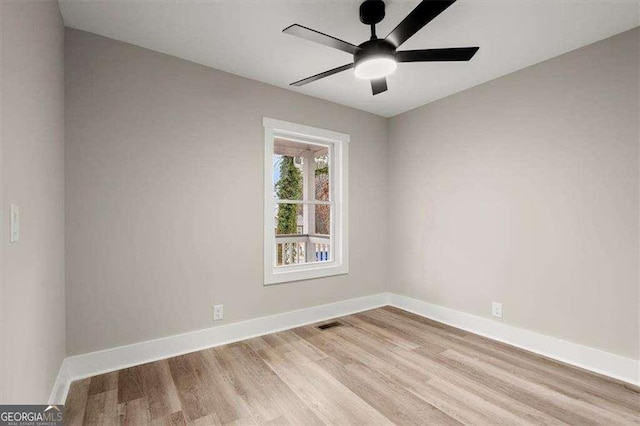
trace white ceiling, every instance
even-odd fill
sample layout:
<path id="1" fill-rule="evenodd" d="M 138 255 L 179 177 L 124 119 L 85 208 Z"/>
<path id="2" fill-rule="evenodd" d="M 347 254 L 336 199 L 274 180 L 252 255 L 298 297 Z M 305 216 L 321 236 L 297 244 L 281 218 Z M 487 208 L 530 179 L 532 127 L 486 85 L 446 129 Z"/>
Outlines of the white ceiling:
<path id="1" fill-rule="evenodd" d="M 168 54 L 239 75 L 285 88 L 292 82 L 352 61 L 349 54 L 285 34 L 280 31 L 294 22 L 357 44 L 368 39 L 369 29 L 358 20 L 359 1 L 259 0 L 246 1 L 194 0 L 60 0 L 60 7 L 66 25 Z M 479 51 L 469 63 L 403 63 L 388 79 L 389 90 L 374 97 L 367 81 L 358 80 L 350 70 L 292 90 L 389 117 L 638 26 L 638 1 L 542 0 L 459 0 L 403 45 L 402 49 L 446 47 L 481 46 Z M 378 26 L 378 36 L 387 35 L 419 2 L 415 1 L 387 1 L 386 19 Z"/>

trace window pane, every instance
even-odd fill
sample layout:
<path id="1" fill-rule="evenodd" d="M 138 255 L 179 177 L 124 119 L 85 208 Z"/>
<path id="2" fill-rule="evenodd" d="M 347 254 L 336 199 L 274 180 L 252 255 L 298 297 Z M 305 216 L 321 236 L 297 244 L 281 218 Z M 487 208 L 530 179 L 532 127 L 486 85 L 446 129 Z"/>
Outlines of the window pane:
<path id="1" fill-rule="evenodd" d="M 275 218 L 274 224 L 276 239 L 276 266 L 280 266 L 306 263 L 306 246 L 307 236 L 303 234 L 304 227 L 303 210 L 303 205 L 299 204 L 291 204 L 281 203 L 276 205 Z"/>
<path id="2" fill-rule="evenodd" d="M 284 200 L 303 200 L 303 158 L 301 157 L 283 155 L 274 153 L 273 158 L 273 166 L 274 198 Z"/>
<path id="3" fill-rule="evenodd" d="M 326 205 L 277 203 L 274 216 L 275 242 L 275 266 L 282 266 L 325 261 L 331 260 L 330 221 L 330 206 Z"/>
<path id="4" fill-rule="evenodd" d="M 302 204 L 298 204 L 276 203 L 275 208 L 275 221 L 274 223 L 276 235 L 287 235 L 302 234 L 304 230 L 303 227 L 304 223 L 303 212 L 304 208 Z"/>
<path id="5" fill-rule="evenodd" d="M 328 205 L 315 205 L 313 207 L 315 219 L 313 226 L 315 232 L 309 236 L 309 249 L 311 252 L 311 258 L 315 261 L 319 262 L 332 260 L 331 251 L 331 207 Z"/>
<path id="6" fill-rule="evenodd" d="M 272 168 L 274 186 L 273 190 L 274 200 L 302 200 L 309 201 L 316 200 L 329 201 L 329 147 L 322 145 L 311 144 L 275 137 Z"/>
<path id="7" fill-rule="evenodd" d="M 315 205 L 315 226 L 315 230 L 314 234 L 325 235 L 330 235 L 330 205 Z"/>
<path id="8" fill-rule="evenodd" d="M 315 163 L 315 200 L 328 201 L 330 200 L 329 158 L 328 151 L 326 148 L 323 152 L 317 153 L 314 159 Z"/>

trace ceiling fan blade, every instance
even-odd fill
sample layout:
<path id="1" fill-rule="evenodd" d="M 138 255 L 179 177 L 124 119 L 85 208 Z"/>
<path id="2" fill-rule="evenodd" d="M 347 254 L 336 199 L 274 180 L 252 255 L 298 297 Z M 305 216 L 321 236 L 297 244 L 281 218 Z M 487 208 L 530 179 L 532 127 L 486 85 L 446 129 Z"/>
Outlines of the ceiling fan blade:
<path id="1" fill-rule="evenodd" d="M 295 82 L 290 84 L 292 86 L 301 86 L 318 80 L 332 75 L 346 70 L 353 68 L 354 64 L 350 63 L 321 73 L 315 75 Z"/>
<path id="2" fill-rule="evenodd" d="M 451 48 L 431 49 L 398 51 L 396 57 L 398 62 L 423 62 L 446 61 L 469 61 L 479 49 L 479 47 L 464 47 L 462 48 Z"/>
<path id="3" fill-rule="evenodd" d="M 446 9 L 453 4 L 456 0 L 423 0 L 385 39 L 389 41 L 398 47 Z"/>
<path id="4" fill-rule="evenodd" d="M 293 24 L 283 30 L 283 32 L 292 35 L 308 40 L 352 54 L 355 54 L 360 49 L 359 47 L 347 42 L 328 35 L 306 27 L 297 24 Z"/>
<path id="5" fill-rule="evenodd" d="M 383 77 L 379 79 L 375 79 L 371 80 L 371 83 L 373 95 L 376 95 L 385 91 L 387 91 L 387 82 L 385 77 Z"/>

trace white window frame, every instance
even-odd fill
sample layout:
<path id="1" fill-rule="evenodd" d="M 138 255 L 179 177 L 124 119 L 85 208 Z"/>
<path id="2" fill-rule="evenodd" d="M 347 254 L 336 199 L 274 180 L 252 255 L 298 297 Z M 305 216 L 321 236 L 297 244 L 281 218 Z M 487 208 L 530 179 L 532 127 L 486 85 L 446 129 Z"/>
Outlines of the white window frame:
<path id="1" fill-rule="evenodd" d="M 348 259 L 348 161 L 350 136 L 346 134 L 264 117 L 263 122 L 265 134 L 264 183 L 264 285 L 269 285 L 345 274 L 349 272 Z M 274 215 L 276 203 L 273 194 L 273 163 L 274 139 L 279 137 L 301 142 L 321 144 L 330 147 L 330 197 L 332 229 L 331 238 L 331 259 L 327 261 L 281 266 L 276 266 Z"/>

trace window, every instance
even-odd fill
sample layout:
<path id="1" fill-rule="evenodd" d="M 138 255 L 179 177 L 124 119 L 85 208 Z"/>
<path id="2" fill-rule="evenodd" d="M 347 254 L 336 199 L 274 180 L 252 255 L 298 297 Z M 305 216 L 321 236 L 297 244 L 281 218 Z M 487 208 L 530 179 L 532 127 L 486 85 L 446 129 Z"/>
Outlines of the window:
<path id="1" fill-rule="evenodd" d="M 265 285 L 316 278 L 348 273 L 347 174 L 349 135 L 272 119 L 264 118 L 265 136 L 265 156 L 264 245 Z"/>

